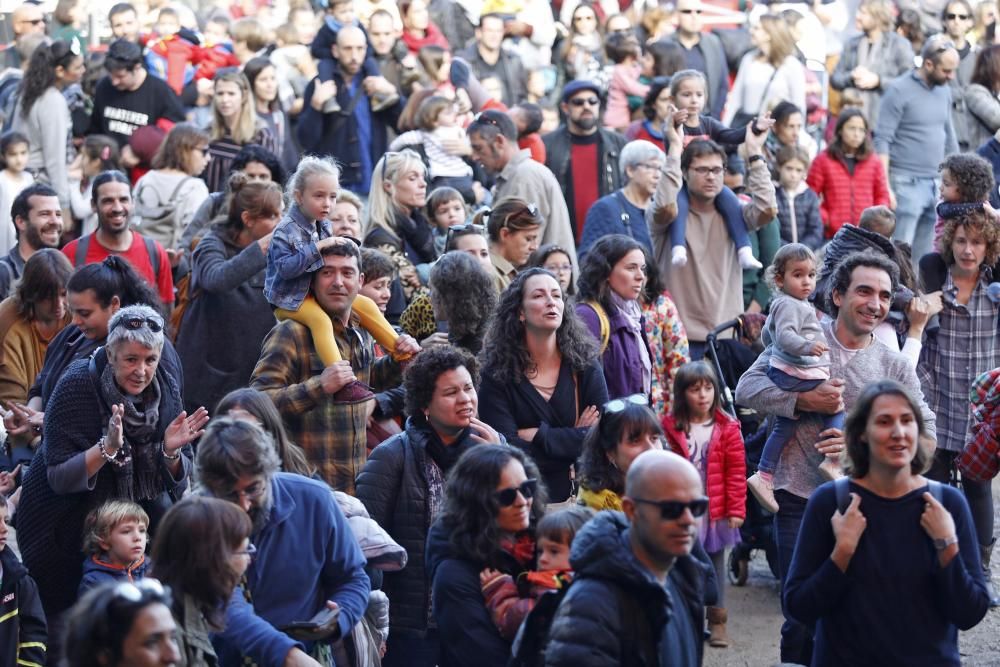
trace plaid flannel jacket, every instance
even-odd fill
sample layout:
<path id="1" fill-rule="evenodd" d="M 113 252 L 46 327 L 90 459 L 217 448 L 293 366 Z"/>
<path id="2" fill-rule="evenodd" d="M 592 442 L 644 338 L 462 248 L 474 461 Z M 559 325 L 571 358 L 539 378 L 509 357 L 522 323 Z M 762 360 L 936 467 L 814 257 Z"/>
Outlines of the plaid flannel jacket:
<path id="1" fill-rule="evenodd" d="M 267 336 L 263 344 L 261 356 L 253 373 L 250 387 L 268 393 L 281 414 L 290 438 L 303 448 L 310 463 L 316 467 L 321 477 L 335 489 L 353 495 L 356 478 L 367 459 L 366 436 L 368 403 L 350 404 L 336 404 L 322 389 L 320 377 L 324 367 L 317 354 L 307 327 L 290 320 L 278 323 Z M 335 337 L 343 358 L 350 361 L 357 379 L 372 386 L 377 391 L 398 385 L 401 378 L 399 365 L 388 355 L 375 360 L 374 342 L 370 334 L 359 326 L 353 313 L 348 328 L 334 319 Z"/>

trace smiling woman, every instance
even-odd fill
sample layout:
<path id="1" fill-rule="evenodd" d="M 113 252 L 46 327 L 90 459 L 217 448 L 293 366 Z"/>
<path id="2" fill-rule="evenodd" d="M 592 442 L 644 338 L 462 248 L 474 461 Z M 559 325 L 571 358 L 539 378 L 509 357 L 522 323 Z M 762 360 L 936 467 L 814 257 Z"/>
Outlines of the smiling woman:
<path id="1" fill-rule="evenodd" d="M 71 605 L 81 576 L 81 530 L 88 509 L 110 498 L 130 499 L 142 505 L 153 519 L 151 529 L 168 506 L 185 491 L 191 458 L 186 446 L 200 436 L 209 416 L 203 407 L 189 415 L 181 410 L 180 381 L 159 365 L 164 339 L 162 316 L 147 305 L 121 308 L 110 320 L 107 347 L 88 358 L 74 362 L 61 377 L 53 393 L 45 417 L 41 458 L 26 474 L 21 498 L 27 501 L 19 508 L 19 541 L 25 562 L 38 574 L 39 592 L 48 615 L 59 613 Z"/>

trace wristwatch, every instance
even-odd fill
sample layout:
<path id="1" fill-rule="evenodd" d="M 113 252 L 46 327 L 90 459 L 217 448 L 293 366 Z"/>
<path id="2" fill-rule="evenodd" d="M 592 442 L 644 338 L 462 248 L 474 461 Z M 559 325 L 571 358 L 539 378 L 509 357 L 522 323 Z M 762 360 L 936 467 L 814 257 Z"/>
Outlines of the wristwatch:
<path id="1" fill-rule="evenodd" d="M 941 551 L 945 549 L 950 545 L 959 543 L 957 537 L 953 535 L 947 538 L 938 538 L 933 540 L 934 547 L 937 551 Z"/>
<path id="2" fill-rule="evenodd" d="M 748 161 L 749 164 L 752 164 L 756 161 L 764 161 L 764 157 L 760 154 L 756 154 L 754 155 L 749 156 Z"/>

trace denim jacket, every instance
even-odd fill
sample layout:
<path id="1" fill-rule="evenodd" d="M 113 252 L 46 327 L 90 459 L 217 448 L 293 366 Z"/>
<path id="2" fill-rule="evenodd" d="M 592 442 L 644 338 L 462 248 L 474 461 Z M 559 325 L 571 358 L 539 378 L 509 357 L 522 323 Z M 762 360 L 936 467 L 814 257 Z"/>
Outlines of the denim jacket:
<path id="1" fill-rule="evenodd" d="M 275 230 L 268 250 L 264 293 L 269 303 L 278 308 L 293 311 L 298 310 L 308 294 L 313 272 L 319 270 L 324 263 L 317 246 L 318 241 L 332 236 L 332 224 L 327 220 L 318 221 L 318 226 L 306 218 L 298 205 L 293 203 Z"/>

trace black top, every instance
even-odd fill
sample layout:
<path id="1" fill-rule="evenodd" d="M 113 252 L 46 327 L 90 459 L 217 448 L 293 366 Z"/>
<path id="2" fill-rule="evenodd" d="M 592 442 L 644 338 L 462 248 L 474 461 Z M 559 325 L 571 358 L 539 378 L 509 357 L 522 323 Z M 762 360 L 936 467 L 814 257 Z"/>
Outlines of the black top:
<path id="1" fill-rule="evenodd" d="M 164 81 L 147 73 L 145 80 L 136 91 L 121 91 L 113 86 L 109 77 L 105 77 L 98 83 L 94 99 L 94 107 L 89 128 L 87 134 L 104 134 L 113 137 L 121 148 L 125 145 L 134 131 L 141 127 L 156 124 L 158 120 L 163 119 L 177 123 L 187 120 L 180 99 Z"/>

